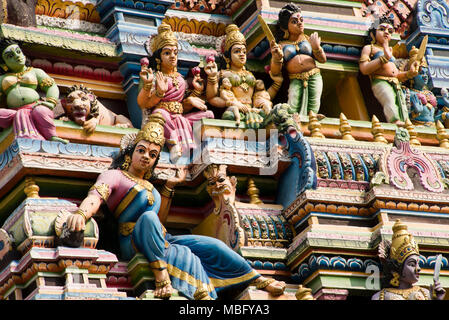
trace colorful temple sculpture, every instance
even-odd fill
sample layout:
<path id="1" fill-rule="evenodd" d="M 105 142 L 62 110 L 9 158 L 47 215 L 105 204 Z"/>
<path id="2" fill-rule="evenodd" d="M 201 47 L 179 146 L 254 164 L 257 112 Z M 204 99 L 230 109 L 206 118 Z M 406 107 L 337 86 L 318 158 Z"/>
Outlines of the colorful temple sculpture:
<path id="1" fill-rule="evenodd" d="M 282 1 L 262 0 L 7 0 L 0 3 L 0 298 L 8 300 L 89 299 L 122 300 L 171 299 L 273 300 L 448 300 L 449 276 L 449 6 L 446 0 L 313 0 Z"/>

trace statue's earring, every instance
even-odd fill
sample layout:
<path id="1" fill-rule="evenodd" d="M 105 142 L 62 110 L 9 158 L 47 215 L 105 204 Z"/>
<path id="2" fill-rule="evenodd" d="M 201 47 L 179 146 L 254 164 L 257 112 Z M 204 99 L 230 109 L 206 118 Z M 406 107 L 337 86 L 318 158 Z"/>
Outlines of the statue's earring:
<path id="1" fill-rule="evenodd" d="M 121 166 L 122 169 L 126 171 L 128 170 L 131 162 L 131 159 L 129 155 L 125 155 L 124 159 L 125 159 L 124 163 Z"/>
<path id="2" fill-rule="evenodd" d="M 399 285 L 399 274 L 396 272 L 391 273 L 393 274 L 393 278 L 390 280 L 390 284 L 395 287 L 398 287 Z"/>
<path id="3" fill-rule="evenodd" d="M 371 44 L 375 44 L 376 42 L 375 36 L 374 36 L 372 32 L 370 32 L 370 36 L 372 40 L 371 39 Z"/>
<path id="4" fill-rule="evenodd" d="M 161 60 L 157 58 L 155 59 L 157 66 L 156 67 L 158 71 L 160 70 L 160 66 Z"/>
<path id="5" fill-rule="evenodd" d="M 226 69 L 230 69 L 230 68 L 229 64 L 230 60 L 229 58 L 224 57 L 224 59 L 226 63 Z"/>
<path id="6" fill-rule="evenodd" d="M 288 39 L 289 37 L 289 31 L 287 30 L 284 31 L 284 36 L 283 37 L 284 39 Z"/>
<path id="7" fill-rule="evenodd" d="M 8 67 L 4 64 L 0 64 L 0 68 L 1 67 L 3 71 L 7 72 L 8 71 Z"/>
<path id="8" fill-rule="evenodd" d="M 150 170 L 149 170 L 145 173 L 144 178 L 146 180 L 148 180 L 152 177 L 153 171 L 151 168 Z"/>

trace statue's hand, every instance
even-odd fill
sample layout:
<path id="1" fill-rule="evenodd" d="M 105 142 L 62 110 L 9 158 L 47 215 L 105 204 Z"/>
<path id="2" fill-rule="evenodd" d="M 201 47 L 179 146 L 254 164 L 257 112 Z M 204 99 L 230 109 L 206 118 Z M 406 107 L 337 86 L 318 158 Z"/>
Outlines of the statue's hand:
<path id="1" fill-rule="evenodd" d="M 218 67 L 215 61 L 209 61 L 204 68 L 204 70 L 207 76 L 210 77 L 214 77 L 218 75 Z"/>
<path id="2" fill-rule="evenodd" d="M 309 41 L 313 50 L 318 50 L 320 48 L 321 44 L 321 39 L 318 34 L 317 32 L 313 32 L 310 36 Z"/>
<path id="3" fill-rule="evenodd" d="M 272 59 L 274 59 L 278 61 L 282 59 L 283 59 L 283 52 L 280 45 L 275 42 L 275 40 L 272 40 L 270 44 L 271 49 Z"/>
<path id="4" fill-rule="evenodd" d="M 391 48 L 390 47 L 388 42 L 386 40 L 383 44 L 384 57 L 388 60 L 389 60 L 393 57 L 393 53 Z"/>
<path id="5" fill-rule="evenodd" d="M 47 107 L 51 110 L 53 110 L 55 106 L 54 104 L 48 101 L 45 101 L 39 100 L 34 107 L 38 106 L 39 105 L 43 105 Z"/>
<path id="6" fill-rule="evenodd" d="M 154 78 L 154 74 L 151 68 L 147 69 L 141 69 L 143 70 L 139 73 L 140 79 L 144 84 L 151 83 L 153 82 Z"/>
<path id="7" fill-rule="evenodd" d="M 444 288 L 442 286 L 440 282 L 435 282 L 432 286 L 432 283 L 429 287 L 429 291 L 431 296 L 433 300 L 443 300 L 445 296 L 446 292 Z"/>
<path id="8" fill-rule="evenodd" d="M 176 168 L 176 173 L 174 177 L 171 177 L 166 180 L 166 186 L 172 189 L 173 188 L 178 184 L 184 182 L 187 176 L 187 168 L 185 167 L 183 168 Z"/>
<path id="9" fill-rule="evenodd" d="M 409 78 L 413 78 L 419 74 L 419 69 L 420 65 L 418 61 L 414 61 L 410 67 L 410 69 L 408 73 L 409 74 Z"/>
<path id="10" fill-rule="evenodd" d="M 161 94 L 165 94 L 168 89 L 168 79 L 164 76 L 162 72 L 158 71 L 156 74 L 156 90 Z"/>
<path id="11" fill-rule="evenodd" d="M 69 215 L 66 222 L 67 226 L 67 228 L 71 231 L 80 231 L 85 229 L 85 222 L 84 217 L 79 214 L 73 214 L 73 213 Z"/>
<path id="12" fill-rule="evenodd" d="M 247 114 L 250 110 L 248 106 L 237 101 L 239 103 L 236 103 L 236 105 L 241 112 L 246 114 L 246 112 Z"/>
<path id="13" fill-rule="evenodd" d="M 204 82 L 200 75 L 198 74 L 196 75 L 195 75 L 192 81 L 192 86 L 193 84 L 194 89 L 200 92 L 202 92 L 204 89 Z"/>
<path id="14" fill-rule="evenodd" d="M 207 110 L 207 106 L 206 105 L 202 99 L 198 97 L 191 97 L 193 96 L 185 98 L 185 101 L 193 106 L 193 107 L 198 109 L 202 111 L 206 111 Z"/>

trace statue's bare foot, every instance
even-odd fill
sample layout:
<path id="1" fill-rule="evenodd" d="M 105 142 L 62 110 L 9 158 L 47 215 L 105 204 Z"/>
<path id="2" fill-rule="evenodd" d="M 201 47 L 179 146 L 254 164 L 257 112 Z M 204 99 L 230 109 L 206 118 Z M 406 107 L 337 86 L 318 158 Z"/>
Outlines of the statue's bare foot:
<path id="1" fill-rule="evenodd" d="M 399 127 L 405 127 L 405 122 L 398 120 L 393 123 L 395 124 Z"/>
<path id="2" fill-rule="evenodd" d="M 170 298 L 172 294 L 173 288 L 171 284 L 170 278 L 168 273 L 166 269 L 162 270 L 157 270 L 153 269 L 155 276 L 155 285 L 154 296 L 155 298 L 166 299 Z"/>
<path id="3" fill-rule="evenodd" d="M 255 282 L 256 288 L 259 289 L 264 290 L 268 292 L 272 295 L 274 296 L 278 296 L 283 294 L 286 286 L 285 282 L 276 280 L 271 278 L 266 278 L 262 276 L 255 280 Z"/>

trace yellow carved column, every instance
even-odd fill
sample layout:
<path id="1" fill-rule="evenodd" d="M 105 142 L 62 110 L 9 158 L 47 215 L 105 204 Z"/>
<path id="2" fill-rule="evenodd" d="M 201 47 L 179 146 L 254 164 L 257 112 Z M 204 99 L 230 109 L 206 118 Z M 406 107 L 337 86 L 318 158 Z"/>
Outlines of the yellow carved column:
<path id="1" fill-rule="evenodd" d="M 336 89 L 338 100 L 341 110 L 349 119 L 369 121 L 370 119 L 366 107 L 365 103 L 357 78 L 356 74 L 350 74 L 337 82 Z"/>
<path id="2" fill-rule="evenodd" d="M 28 199 L 29 198 L 39 198 L 39 186 L 37 185 L 32 177 L 26 177 L 25 182 L 25 186 L 24 191 Z"/>

